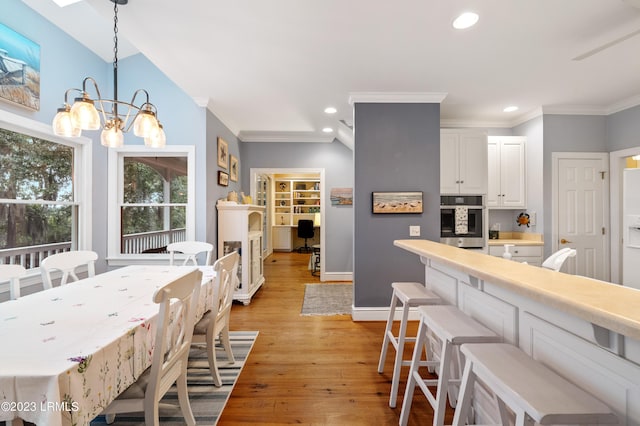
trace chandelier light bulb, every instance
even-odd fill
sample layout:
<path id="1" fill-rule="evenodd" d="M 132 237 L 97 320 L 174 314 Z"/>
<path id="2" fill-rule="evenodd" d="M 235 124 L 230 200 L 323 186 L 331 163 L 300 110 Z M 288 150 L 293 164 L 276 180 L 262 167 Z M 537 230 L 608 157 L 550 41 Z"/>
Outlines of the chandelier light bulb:
<path id="1" fill-rule="evenodd" d="M 59 136 L 70 137 L 75 137 L 80 136 L 81 132 L 80 128 L 76 126 L 72 118 L 69 105 L 65 105 L 64 107 L 58 109 L 52 125 L 54 133 Z"/>
<path id="2" fill-rule="evenodd" d="M 98 130 L 100 127 L 100 116 L 92 100 L 87 97 L 76 98 L 71 110 L 72 118 L 81 130 Z"/>
<path id="3" fill-rule="evenodd" d="M 134 122 L 134 133 L 136 136 L 145 138 L 149 136 L 154 129 L 158 127 L 158 122 L 156 118 L 155 113 L 149 109 L 145 109 L 140 111 L 137 116 Z"/>
<path id="4" fill-rule="evenodd" d="M 158 124 L 151 132 L 149 136 L 144 138 L 145 146 L 151 148 L 164 148 L 166 145 L 166 136 L 162 126 L 159 122 Z"/>
<path id="5" fill-rule="evenodd" d="M 119 127 L 111 119 L 109 124 L 105 127 L 101 134 L 101 144 L 109 148 L 118 148 L 123 146 L 124 138 L 123 133 Z"/>

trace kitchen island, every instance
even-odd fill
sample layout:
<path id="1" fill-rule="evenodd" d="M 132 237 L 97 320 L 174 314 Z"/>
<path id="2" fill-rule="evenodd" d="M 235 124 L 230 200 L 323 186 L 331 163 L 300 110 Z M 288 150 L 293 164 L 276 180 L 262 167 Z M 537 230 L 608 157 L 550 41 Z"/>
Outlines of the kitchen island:
<path id="1" fill-rule="evenodd" d="M 640 425 L 640 291 L 593 279 L 566 274 L 425 240 L 395 240 L 394 245 L 417 255 L 425 266 L 425 284 L 449 303 L 457 306 L 466 313 L 501 335 L 505 341 L 518 346 L 532 356 L 607 403 L 620 416 L 621 424 Z"/>

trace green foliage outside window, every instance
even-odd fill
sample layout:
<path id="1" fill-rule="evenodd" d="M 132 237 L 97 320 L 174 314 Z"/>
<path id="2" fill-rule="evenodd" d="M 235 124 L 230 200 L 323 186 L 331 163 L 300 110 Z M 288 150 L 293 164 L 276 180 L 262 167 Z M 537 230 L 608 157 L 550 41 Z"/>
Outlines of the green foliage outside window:
<path id="1" fill-rule="evenodd" d="M 70 241 L 72 237 L 75 206 L 67 204 L 73 202 L 73 148 L 38 138 L 0 128 L 0 198 L 6 201 L 0 203 L 0 248 L 10 248 Z M 47 204 L 12 203 L 11 200 L 40 200 L 52 202 Z"/>

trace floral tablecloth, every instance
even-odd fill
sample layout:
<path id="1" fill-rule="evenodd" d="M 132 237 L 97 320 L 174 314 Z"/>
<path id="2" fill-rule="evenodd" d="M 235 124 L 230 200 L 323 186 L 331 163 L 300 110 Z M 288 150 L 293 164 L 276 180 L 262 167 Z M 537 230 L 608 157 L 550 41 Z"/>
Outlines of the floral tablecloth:
<path id="1" fill-rule="evenodd" d="M 66 285 L 26 296 L 17 300 L 0 303 L 0 421 L 18 418 L 45 426 L 72 425 L 86 425 L 150 366 L 158 306 L 152 302 L 152 296 L 156 289 L 192 271 L 195 267 L 183 266 L 129 266 Z M 213 300 L 212 267 L 200 267 L 203 271 L 203 282 L 197 310 L 197 319 L 210 308 Z"/>

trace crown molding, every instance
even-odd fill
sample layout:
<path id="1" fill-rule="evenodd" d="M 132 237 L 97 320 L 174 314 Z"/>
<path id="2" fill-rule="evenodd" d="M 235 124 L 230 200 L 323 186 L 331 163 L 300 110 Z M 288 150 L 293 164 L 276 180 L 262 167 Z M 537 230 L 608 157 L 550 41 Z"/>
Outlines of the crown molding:
<path id="1" fill-rule="evenodd" d="M 510 121 L 492 121 L 472 120 L 450 119 L 441 119 L 440 124 L 441 128 L 507 128 L 512 127 Z"/>
<path id="2" fill-rule="evenodd" d="M 558 105 L 554 106 L 543 106 L 542 111 L 544 115 L 607 115 L 607 108 L 599 106 L 583 105 Z"/>
<path id="3" fill-rule="evenodd" d="M 191 98 L 193 99 L 197 106 L 207 108 L 209 108 L 210 104 L 210 98 L 206 97 L 195 97 Z"/>
<path id="4" fill-rule="evenodd" d="M 616 113 L 640 105 L 640 94 L 622 100 L 608 106 L 607 109 L 607 113 L 608 115 Z"/>
<path id="5" fill-rule="evenodd" d="M 302 142 L 331 143 L 335 138 L 335 134 L 319 134 L 315 132 L 307 132 L 285 131 L 281 132 L 277 131 L 240 131 L 238 134 L 238 138 L 243 142 Z"/>
<path id="6" fill-rule="evenodd" d="M 356 103 L 442 103 L 448 93 L 438 92 L 350 92 L 348 101 L 350 105 L 354 105 Z"/>

